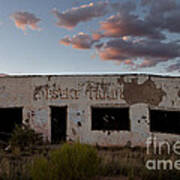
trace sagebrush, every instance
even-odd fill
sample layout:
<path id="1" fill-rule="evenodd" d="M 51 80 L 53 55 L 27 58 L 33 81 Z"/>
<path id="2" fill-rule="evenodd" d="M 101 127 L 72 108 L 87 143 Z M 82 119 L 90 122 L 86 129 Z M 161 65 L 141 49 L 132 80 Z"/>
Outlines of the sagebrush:
<path id="1" fill-rule="evenodd" d="M 80 180 L 78 179 L 84 180 L 93 177 L 97 175 L 99 170 L 101 160 L 99 157 L 95 148 L 89 145 L 82 144 L 78 143 L 72 144 L 67 144 L 67 143 L 63 145 L 63 146 L 56 150 L 51 151 L 48 159 L 44 157 L 37 157 L 34 161 L 30 169 L 30 173 L 33 180 L 40 180 L 38 179 L 44 180 L 48 179 L 49 180 Z"/>
<path id="2" fill-rule="evenodd" d="M 20 125 L 16 125 L 11 135 L 11 139 L 10 137 L 9 144 L 10 144 L 12 148 L 19 147 L 21 151 L 25 149 L 33 146 L 34 145 L 39 145 L 43 144 L 43 137 L 41 133 L 34 132 L 36 131 L 32 129 L 31 129 L 29 125 L 24 124 Z"/>

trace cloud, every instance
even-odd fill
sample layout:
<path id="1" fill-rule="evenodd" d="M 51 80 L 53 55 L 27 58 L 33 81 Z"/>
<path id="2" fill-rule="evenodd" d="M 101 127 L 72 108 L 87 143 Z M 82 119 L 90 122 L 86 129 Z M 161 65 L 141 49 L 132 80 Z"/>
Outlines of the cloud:
<path id="1" fill-rule="evenodd" d="M 142 0 L 142 5 L 147 6 L 149 9 L 149 14 L 148 12 L 145 18 L 145 22 L 146 20 L 152 27 L 161 29 L 162 30 L 166 30 L 173 33 L 180 33 L 180 25 L 179 21 L 180 13 L 180 4 L 178 1 L 174 0 L 166 0 L 166 3 L 164 3 L 164 0 L 152 0 L 146 1 L 148 0 Z"/>
<path id="2" fill-rule="evenodd" d="M 120 13 L 116 14 L 118 15 L 114 15 L 108 18 L 107 20 L 100 23 L 100 29 L 104 32 L 102 36 L 103 37 L 114 37 L 131 36 L 146 37 L 156 39 L 165 39 L 165 36 L 157 29 L 151 26 L 151 24 L 143 20 L 139 19 L 139 17 L 135 15 Z"/>
<path id="3" fill-rule="evenodd" d="M 111 16 L 104 21 L 100 23 L 100 28 L 102 32 L 98 32 L 100 36 L 101 34 L 101 38 L 106 37 L 112 37 L 133 36 L 144 37 L 153 39 L 157 39 L 162 40 L 167 38 L 162 32 L 168 31 L 171 33 L 180 33 L 180 25 L 179 21 L 180 13 L 180 4 L 175 0 L 167 0 L 165 4 L 163 0 L 141 0 L 141 5 L 138 9 L 143 9 L 146 13 L 139 15 L 141 14 L 134 13 L 136 9 L 136 5 L 134 1 L 130 1 L 118 3 L 111 3 L 111 5 L 118 13 Z"/>
<path id="4" fill-rule="evenodd" d="M 95 48 L 99 56 L 102 60 L 109 61 L 109 60 L 118 62 L 118 64 L 124 64 L 131 67 L 140 68 L 154 67 L 160 63 L 169 61 L 174 62 L 180 57 L 180 44 L 178 39 L 174 40 L 174 36 L 170 36 L 176 32 L 175 37 L 180 34 L 180 25 L 179 21 L 180 13 L 180 2 L 177 0 L 166 0 L 166 4 L 163 0 L 142 0 L 138 2 L 133 0 L 126 0 L 128 1 L 114 2 L 109 2 L 109 1 L 97 3 L 92 3 L 75 8 L 70 9 L 60 14 L 57 10 L 54 10 L 54 14 L 58 17 L 58 26 L 71 29 L 81 22 L 88 21 L 96 17 L 100 17 L 110 13 L 113 14 L 99 23 L 99 29 L 90 35 L 83 33 L 79 33 L 71 38 L 68 36 L 62 39 L 59 43 L 66 45 L 72 45 L 73 48 L 82 49 L 91 49 Z M 177 71 L 180 66 L 179 63 L 171 64 L 167 69 L 169 71 Z"/>
<path id="5" fill-rule="evenodd" d="M 137 6 L 135 2 L 136 1 L 128 0 L 124 1 L 126 2 L 113 2 L 109 4 L 113 10 L 121 13 L 127 14 L 132 12 L 136 10 L 136 6 Z"/>
<path id="6" fill-rule="evenodd" d="M 134 66 L 136 64 L 132 61 L 134 60 L 128 59 L 124 61 L 124 64 Z"/>
<path id="7" fill-rule="evenodd" d="M 103 37 L 105 36 L 101 33 L 97 32 L 96 32 L 92 34 L 93 39 L 98 40 L 99 40 Z"/>
<path id="8" fill-rule="evenodd" d="M 115 38 L 118 37 L 118 38 L 124 36 L 143 37 L 153 39 L 157 39 L 162 40 L 166 39 L 166 37 L 162 32 L 160 27 L 159 29 L 159 25 L 154 26 L 150 20 L 146 20 L 148 19 L 148 14 L 152 13 L 150 12 L 146 13 L 145 18 L 145 20 L 142 14 L 141 17 L 139 14 L 135 13 L 137 4 L 136 5 L 135 1 L 129 1 L 123 2 L 109 3 L 109 7 L 110 7 L 115 10 L 113 12 L 117 14 L 112 15 L 108 18 L 100 23 L 100 28 L 101 32 L 95 33 L 93 35 L 100 39 L 106 37 L 106 38 L 111 37 Z M 144 2 L 143 5 L 147 4 Z M 167 1 L 171 1 L 173 0 L 169 0 Z M 155 15 L 155 19 L 157 18 Z M 145 0 L 141 0 L 144 1 L 146 1 Z M 166 3 L 161 3 L 164 4 Z M 168 7 L 164 8 L 165 9 Z"/>
<path id="9" fill-rule="evenodd" d="M 180 56 L 180 45 L 176 43 L 163 43 L 157 40 L 151 40 L 147 39 L 142 41 L 132 42 L 134 41 L 125 41 L 121 39 L 115 39 L 107 42 L 102 48 L 98 49 L 98 52 L 101 59 L 106 60 L 112 60 L 124 62 L 126 64 L 127 64 L 133 61 L 134 62 L 138 59 L 142 59 L 142 63 L 137 65 L 139 66 L 137 67 L 152 67 L 158 64 L 158 63 L 168 61 L 168 60 L 176 58 Z"/>
<path id="10" fill-rule="evenodd" d="M 97 40 L 95 40 L 89 35 L 81 32 L 79 33 L 76 35 L 75 35 L 71 38 L 67 36 L 60 40 L 60 44 L 66 45 L 67 46 L 72 45 L 73 48 L 78 49 L 90 49 L 92 46 Z"/>
<path id="11" fill-rule="evenodd" d="M 169 66 L 168 65 L 167 71 L 170 72 L 176 71 L 180 72 L 180 62 L 176 62 L 178 63 L 173 64 Z"/>
<path id="12" fill-rule="evenodd" d="M 24 31 L 26 31 L 27 27 L 31 28 L 33 30 L 40 30 L 40 29 L 37 24 L 37 22 L 38 24 L 41 20 L 38 18 L 33 14 L 26 12 L 17 12 L 13 14 L 10 17 L 14 22 L 17 28 L 22 29 Z"/>
<path id="13" fill-rule="evenodd" d="M 94 18 L 104 16 L 107 12 L 107 7 L 108 3 L 106 2 L 99 2 L 97 3 L 91 3 L 86 5 L 82 5 L 79 7 L 75 7 L 71 9 L 69 9 L 63 12 L 62 13 L 55 9 L 54 8 L 53 13 L 58 19 L 57 25 L 64 28 L 68 29 L 72 29 L 73 28 L 78 24 L 81 22 L 85 22 L 90 20 Z"/>

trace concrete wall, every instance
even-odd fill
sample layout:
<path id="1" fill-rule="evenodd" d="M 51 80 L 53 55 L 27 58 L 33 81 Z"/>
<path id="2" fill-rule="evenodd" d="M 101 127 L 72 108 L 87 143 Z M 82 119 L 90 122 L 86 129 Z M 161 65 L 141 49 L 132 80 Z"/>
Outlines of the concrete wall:
<path id="1" fill-rule="evenodd" d="M 23 107 L 23 120 L 29 119 L 31 127 L 38 131 L 43 133 L 50 141 L 51 137 L 51 128 L 50 106 L 67 106 L 67 140 L 79 140 L 80 142 L 108 146 L 125 145 L 129 143 L 134 146 L 137 145 L 145 146 L 146 139 L 150 136 L 156 136 L 161 140 L 165 139 L 171 141 L 180 140 L 180 135 L 161 133 L 154 133 L 150 132 L 150 125 L 149 110 L 150 108 L 154 109 L 180 111 L 180 78 L 176 77 L 163 77 L 159 76 L 137 75 L 81 75 L 73 76 L 68 76 L 26 76 L 14 77 L 9 76 L 0 78 L 0 108 L 15 107 Z M 129 107 L 130 127 L 130 131 L 103 131 L 91 130 L 91 107 Z M 81 126 L 78 126 L 77 122 L 81 122 Z"/>

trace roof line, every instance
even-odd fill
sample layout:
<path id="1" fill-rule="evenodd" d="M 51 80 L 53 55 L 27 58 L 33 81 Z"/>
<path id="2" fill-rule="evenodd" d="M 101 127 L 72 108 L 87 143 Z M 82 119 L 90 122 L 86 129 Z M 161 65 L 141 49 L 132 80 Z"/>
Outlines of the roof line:
<path id="1" fill-rule="evenodd" d="M 85 77 L 83 76 L 88 77 L 93 77 L 97 76 L 99 77 L 104 76 L 102 77 L 112 76 L 110 77 L 115 76 L 148 76 L 155 77 L 172 78 L 180 78 L 180 75 L 176 75 L 176 76 L 174 75 L 160 74 L 140 73 L 87 73 L 89 74 L 83 73 L 85 74 L 81 73 L 83 74 L 41 74 L 43 75 L 39 74 L 35 74 L 29 75 L 27 74 L 21 75 L 22 74 L 18 75 L 5 75 L 0 77 L 1 78 L 23 78 L 40 77 Z"/>

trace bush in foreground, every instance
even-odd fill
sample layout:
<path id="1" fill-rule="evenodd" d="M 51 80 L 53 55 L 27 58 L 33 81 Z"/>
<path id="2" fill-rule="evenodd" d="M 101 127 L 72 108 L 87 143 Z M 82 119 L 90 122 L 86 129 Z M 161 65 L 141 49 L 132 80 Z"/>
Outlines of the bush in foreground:
<path id="1" fill-rule="evenodd" d="M 48 179 L 49 180 L 77 180 L 82 179 L 80 180 L 91 178 L 97 175 L 97 174 L 99 170 L 101 160 L 98 156 L 96 149 L 89 145 L 82 144 L 78 143 L 76 143 L 71 145 L 69 144 L 65 144 L 60 148 L 51 152 L 48 159 L 44 157 L 37 157 L 34 161 L 30 169 L 30 174 L 33 180 L 40 180 L 38 179 L 44 180 Z"/>
<path id="2" fill-rule="evenodd" d="M 15 128 L 12 133 L 11 137 L 9 141 L 9 145 L 10 144 L 12 148 L 17 148 L 17 147 L 21 149 L 19 150 L 24 150 L 26 148 L 32 147 L 34 145 L 39 145 L 43 144 L 43 138 L 42 134 L 36 132 L 32 129 L 28 126 L 30 125 L 23 124 L 21 125 L 16 125 Z"/>

